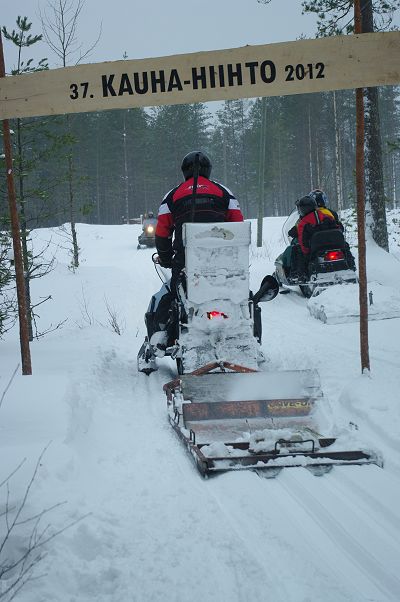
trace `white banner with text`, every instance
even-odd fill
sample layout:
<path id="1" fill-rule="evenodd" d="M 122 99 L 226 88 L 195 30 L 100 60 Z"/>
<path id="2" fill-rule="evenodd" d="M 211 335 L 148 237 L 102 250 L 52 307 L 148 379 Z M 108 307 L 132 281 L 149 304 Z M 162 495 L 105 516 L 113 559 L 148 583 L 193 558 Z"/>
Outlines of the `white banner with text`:
<path id="1" fill-rule="evenodd" d="M 81 65 L 15 76 L 0 78 L 0 119 L 9 118 L 121 109 L 169 104 L 183 104 L 244 98 L 300 94 L 334 90 L 400 84 L 400 32 L 392 32 L 333 37 L 187 54 L 162 57 Z"/>

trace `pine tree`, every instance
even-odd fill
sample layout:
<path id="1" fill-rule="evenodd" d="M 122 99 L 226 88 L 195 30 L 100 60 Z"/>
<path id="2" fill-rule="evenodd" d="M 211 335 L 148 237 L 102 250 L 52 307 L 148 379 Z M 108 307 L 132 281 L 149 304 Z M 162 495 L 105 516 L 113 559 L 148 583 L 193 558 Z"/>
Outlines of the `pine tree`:
<path id="1" fill-rule="evenodd" d="M 49 182 L 44 182 L 41 178 L 34 174 L 38 167 L 44 163 L 52 153 L 53 149 L 49 143 L 51 139 L 48 129 L 48 121 L 37 119 L 26 119 L 16 118 L 14 125 L 14 147 L 13 151 L 20 226 L 22 251 L 25 277 L 25 286 L 27 301 L 29 337 L 33 339 L 34 306 L 31 300 L 31 279 L 45 275 L 51 268 L 51 264 L 44 261 L 41 253 L 37 256 L 33 256 L 30 241 L 30 234 L 38 220 L 38 216 L 45 210 Z M 32 25 L 27 18 L 18 16 L 17 21 L 17 29 L 10 32 L 5 27 L 1 28 L 5 38 L 18 48 L 17 66 L 11 71 L 14 76 L 48 69 L 47 59 L 42 59 L 35 65 L 32 59 L 23 60 L 23 51 L 43 39 L 41 35 L 33 35 L 29 33 Z"/>
<path id="2" fill-rule="evenodd" d="M 155 107 L 150 113 L 149 132 L 150 139 L 149 146 L 149 152 L 151 159 L 150 171 L 151 176 L 148 182 L 148 193 L 155 201 L 158 206 L 166 192 L 182 180 L 182 174 L 180 168 L 183 157 L 192 150 L 208 150 L 209 144 L 209 135 L 208 128 L 210 117 L 203 104 L 198 104 Z"/>
<path id="3" fill-rule="evenodd" d="M 241 99 L 225 101 L 222 108 L 217 112 L 210 140 L 213 163 L 213 177 L 228 186 L 239 200 L 243 211 L 245 215 L 250 215 L 252 200 L 250 191 L 248 150 L 246 137 L 249 125 L 248 118 L 248 109 L 249 101 Z"/>

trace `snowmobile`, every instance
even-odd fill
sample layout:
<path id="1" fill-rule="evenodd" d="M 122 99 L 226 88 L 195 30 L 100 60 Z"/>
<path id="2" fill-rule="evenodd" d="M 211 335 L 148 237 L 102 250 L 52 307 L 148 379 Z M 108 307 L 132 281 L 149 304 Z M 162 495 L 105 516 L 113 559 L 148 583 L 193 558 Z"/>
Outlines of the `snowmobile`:
<path id="1" fill-rule="evenodd" d="M 230 361 L 238 363 L 245 362 L 248 367 L 255 369 L 264 358 L 260 348 L 261 338 L 261 310 L 259 303 L 271 300 L 278 294 L 279 286 L 272 276 L 265 276 L 258 292 L 254 294 L 249 291 L 249 268 L 250 222 L 222 224 L 183 224 L 183 239 L 186 250 L 185 266 L 178 284 L 178 296 L 171 301 L 170 315 L 166 329 L 168 336 L 165 355 L 176 359 L 178 374 L 188 373 L 220 358 L 229 357 Z M 154 331 L 154 319 L 156 306 L 165 293 L 169 293 L 169 282 L 164 282 L 162 289 L 152 298 L 145 316 L 147 335 L 138 355 L 138 370 L 148 374 L 157 369 L 156 355 L 149 342 Z"/>
<path id="2" fill-rule="evenodd" d="M 262 357 L 260 346 L 261 336 L 255 310 L 260 302 L 273 299 L 278 294 L 278 285 L 271 276 L 265 277 L 258 293 L 249 294 L 249 265 L 250 221 L 242 223 L 184 224 L 183 235 L 185 250 L 185 281 L 180 286 L 176 330 L 167 347 L 168 354 L 177 360 L 178 376 L 164 385 L 167 401 L 169 422 L 189 452 L 201 475 L 206 476 L 228 471 L 250 469 L 262 476 L 275 477 L 283 467 L 304 466 L 316 475 L 324 474 L 336 464 L 382 464 L 380 457 L 373 452 L 359 447 L 348 449 L 348 437 L 321 434 L 328 422 L 324 417 L 324 402 L 317 372 L 313 370 L 261 371 L 258 366 Z M 148 373 L 157 367 L 147 336 L 138 355 L 138 370 Z"/>
<path id="3" fill-rule="evenodd" d="M 287 292 L 294 287 L 299 288 L 304 297 L 309 298 L 317 295 L 329 286 L 338 284 L 358 282 L 355 270 L 354 259 L 346 242 L 342 231 L 338 229 L 316 231 L 311 238 L 310 245 L 311 252 L 309 261 L 306 268 L 306 277 L 299 278 L 299 276 L 283 265 L 282 254 L 275 261 L 275 271 L 274 275 L 281 287 Z M 287 226 L 290 222 L 290 215 L 283 227 L 283 238 L 289 243 Z"/>
<path id="4" fill-rule="evenodd" d="M 155 247 L 155 239 L 156 223 L 156 219 L 152 220 L 145 220 L 143 224 L 143 232 L 139 235 L 137 248 L 138 250 L 147 247 Z"/>

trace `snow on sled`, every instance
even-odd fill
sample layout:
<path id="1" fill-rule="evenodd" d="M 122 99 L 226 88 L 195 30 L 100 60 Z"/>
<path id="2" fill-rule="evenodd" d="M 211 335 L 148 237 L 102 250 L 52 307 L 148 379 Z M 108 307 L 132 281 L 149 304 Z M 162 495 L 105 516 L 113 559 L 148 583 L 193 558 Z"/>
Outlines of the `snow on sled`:
<path id="1" fill-rule="evenodd" d="M 215 362 L 190 374 L 182 375 L 164 386 L 168 405 L 169 421 L 190 453 L 198 469 L 203 476 L 234 470 L 252 469 L 266 477 L 275 477 L 283 467 L 305 467 L 318 476 L 327 472 L 335 465 L 372 464 L 382 465 L 382 460 L 376 453 L 362 448 L 342 447 L 339 438 L 321 436 L 318 431 L 318 407 L 323 401 L 317 372 L 313 370 L 285 371 L 277 373 L 259 372 L 226 362 Z"/>
<path id="2" fill-rule="evenodd" d="M 185 308 L 189 318 L 182 328 L 179 338 L 182 370 L 179 377 L 165 385 L 170 423 L 189 451 L 202 475 L 234 470 L 253 469 L 272 477 L 284 466 L 306 466 L 318 474 L 328 470 L 334 464 L 347 464 L 380 463 L 379 457 L 362 449 L 342 448 L 335 437 L 320 436 L 320 408 L 322 396 L 318 373 L 314 370 L 301 370 L 273 372 L 258 371 L 261 333 L 260 328 L 254 329 L 254 315 L 249 288 L 249 261 L 250 223 L 231 224 L 185 224 L 183 230 L 186 258 L 186 285 Z M 212 308 L 228 317 L 209 322 L 205 317 Z"/>
<path id="3" fill-rule="evenodd" d="M 333 286 L 326 289 L 316 296 L 308 300 L 307 304 L 310 315 L 326 324 L 336 324 L 359 321 L 359 292 L 358 285 L 348 284 L 344 286 Z M 368 293 L 369 297 L 368 316 L 368 320 L 376 320 L 396 318 L 400 317 L 400 296 L 399 291 L 391 287 L 383 286 L 376 282 L 368 283 Z"/>
<path id="4" fill-rule="evenodd" d="M 183 225 L 182 236 L 185 249 L 185 267 L 178 281 L 178 291 L 171 308 L 169 324 L 166 329 L 167 336 L 165 355 L 175 359 L 179 373 L 188 373 L 217 359 L 226 358 L 233 362 L 255 369 L 264 359 L 260 346 L 261 338 L 261 302 L 272 300 L 278 293 L 278 284 L 272 276 L 265 277 L 258 292 L 253 295 L 249 289 L 249 248 L 251 237 L 251 222 L 213 223 L 187 223 Z M 148 374 L 158 369 L 157 355 L 150 345 L 155 304 L 151 301 L 146 318 L 147 336 L 138 354 L 138 371 Z"/>

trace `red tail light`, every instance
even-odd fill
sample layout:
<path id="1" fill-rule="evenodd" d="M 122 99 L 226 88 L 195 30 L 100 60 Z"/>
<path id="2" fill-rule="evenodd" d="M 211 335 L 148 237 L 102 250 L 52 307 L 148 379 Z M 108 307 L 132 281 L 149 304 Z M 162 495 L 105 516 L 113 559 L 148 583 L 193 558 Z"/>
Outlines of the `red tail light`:
<path id="1" fill-rule="evenodd" d="M 327 252 L 324 256 L 324 261 L 334 261 L 343 260 L 344 258 L 344 254 L 342 251 L 338 250 L 334 251 L 331 251 Z"/>
<path id="2" fill-rule="evenodd" d="M 217 311 L 209 311 L 211 312 L 207 312 L 207 317 L 208 319 L 221 318 L 227 319 L 228 317 L 225 313 Z"/>

